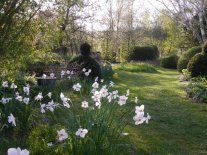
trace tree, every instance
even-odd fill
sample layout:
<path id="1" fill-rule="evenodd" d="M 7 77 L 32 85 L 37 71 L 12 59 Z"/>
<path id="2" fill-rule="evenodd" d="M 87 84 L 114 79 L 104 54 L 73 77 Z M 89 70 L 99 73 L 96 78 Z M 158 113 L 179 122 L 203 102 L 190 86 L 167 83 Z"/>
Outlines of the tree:
<path id="1" fill-rule="evenodd" d="M 205 42 L 207 38 L 207 32 L 206 28 L 207 22 L 206 13 L 206 9 L 207 1 L 205 0 L 197 0 L 199 1 L 191 0 L 170 0 L 166 1 L 162 0 L 155 0 L 162 4 L 175 20 L 177 20 L 179 24 L 183 26 L 186 30 L 192 33 L 193 35 L 199 42 L 201 44 Z M 195 24 L 195 20 L 200 24 Z M 197 21 L 196 19 L 197 16 Z"/>

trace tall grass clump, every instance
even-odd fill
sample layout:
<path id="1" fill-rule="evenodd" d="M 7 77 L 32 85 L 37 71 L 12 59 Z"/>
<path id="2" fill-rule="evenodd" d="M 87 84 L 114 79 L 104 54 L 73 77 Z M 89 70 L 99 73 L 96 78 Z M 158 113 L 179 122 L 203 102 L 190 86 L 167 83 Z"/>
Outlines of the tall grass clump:
<path id="1" fill-rule="evenodd" d="M 151 73 L 155 73 L 157 72 L 156 68 L 149 64 L 145 63 L 121 63 L 123 64 L 119 64 L 117 67 L 117 69 L 131 72 L 140 72 Z"/>

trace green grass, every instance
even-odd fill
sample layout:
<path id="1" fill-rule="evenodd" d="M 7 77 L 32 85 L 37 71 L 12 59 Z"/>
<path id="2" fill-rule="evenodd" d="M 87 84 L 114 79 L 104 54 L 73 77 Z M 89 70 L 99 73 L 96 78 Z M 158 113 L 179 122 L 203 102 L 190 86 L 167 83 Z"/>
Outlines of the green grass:
<path id="1" fill-rule="evenodd" d="M 134 72 L 140 72 L 151 73 L 155 73 L 157 72 L 156 68 L 149 64 L 143 63 L 122 63 L 120 64 L 115 66 L 116 69 L 125 71 Z"/>
<path id="2" fill-rule="evenodd" d="M 135 126 L 132 121 L 128 127 L 126 132 L 129 132 L 129 137 L 135 145 L 137 149 L 137 154 L 171 155 L 202 154 L 207 154 L 207 105 L 204 104 L 194 103 L 186 98 L 186 94 L 183 87 L 184 87 L 178 80 L 179 74 L 177 71 L 173 70 L 157 68 L 158 72 L 153 74 L 147 73 L 141 73 L 129 72 L 121 70 L 115 70 L 119 77 L 113 81 L 117 84 L 117 88 L 123 92 L 130 88 L 132 95 L 130 96 L 138 96 L 139 100 L 139 105 L 144 104 L 147 112 L 152 116 L 151 123 L 138 126 Z M 130 71 L 133 70 L 133 64 L 128 65 L 131 67 Z M 136 71 L 137 63 L 134 67 Z M 133 104 L 128 106 L 134 106 Z"/>

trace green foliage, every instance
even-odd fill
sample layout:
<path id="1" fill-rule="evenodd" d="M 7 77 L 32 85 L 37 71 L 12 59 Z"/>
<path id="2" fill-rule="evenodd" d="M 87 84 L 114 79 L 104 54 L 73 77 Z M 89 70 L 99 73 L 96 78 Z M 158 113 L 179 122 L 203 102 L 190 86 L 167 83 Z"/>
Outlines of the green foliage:
<path id="1" fill-rule="evenodd" d="M 149 64 L 145 63 L 122 63 L 118 65 L 117 68 L 119 70 L 127 71 L 132 72 L 140 72 L 151 73 L 155 73 L 157 72 L 156 68 Z"/>
<path id="2" fill-rule="evenodd" d="M 184 76 L 184 80 L 190 80 L 191 78 L 191 74 L 187 69 L 183 69 L 182 72 Z"/>
<path id="3" fill-rule="evenodd" d="M 191 99 L 195 100 L 195 101 L 207 103 L 207 80 L 204 78 L 194 78 L 186 88 L 187 96 Z"/>
<path id="4" fill-rule="evenodd" d="M 167 68 L 176 69 L 177 67 L 177 65 L 179 57 L 175 54 L 168 56 L 161 59 L 161 66 L 165 68 Z"/>
<path id="5" fill-rule="evenodd" d="M 203 48 L 202 52 L 205 54 L 207 54 L 207 42 L 205 42 L 203 46 Z"/>
<path id="6" fill-rule="evenodd" d="M 189 72 L 191 72 L 191 76 L 193 77 L 202 76 L 207 76 L 207 54 L 199 53 L 197 54 L 191 58 L 191 60 L 189 62 L 187 67 Z"/>
<path id="7" fill-rule="evenodd" d="M 41 124 L 37 126 L 31 131 L 31 132 L 29 136 L 27 141 L 27 145 L 29 146 L 30 153 L 34 155 L 40 155 L 38 154 L 44 155 L 53 154 L 57 154 L 52 146 L 50 147 L 49 148 L 48 143 L 50 143 L 54 144 L 57 134 L 57 129 L 59 128 L 50 125 L 48 124 Z"/>
<path id="8" fill-rule="evenodd" d="M 26 65 L 25 67 L 28 72 L 33 74 L 34 73 L 38 76 L 42 76 L 43 72 L 44 73 L 50 72 L 48 73 L 54 72 L 61 63 L 63 63 L 63 58 L 58 54 L 50 52 L 48 52 L 37 50 L 28 57 L 25 60 Z"/>
<path id="9" fill-rule="evenodd" d="M 77 76 L 82 77 L 86 77 L 83 72 L 83 68 L 84 68 L 88 71 L 90 68 L 91 70 L 91 74 L 90 72 L 89 78 L 94 79 L 97 77 L 101 78 L 101 70 L 100 66 L 94 59 L 89 56 L 79 56 L 70 61 L 67 67 L 68 70 L 73 70 Z"/>
<path id="10" fill-rule="evenodd" d="M 182 72 L 183 69 L 186 69 L 189 62 L 192 57 L 196 54 L 201 52 L 202 51 L 202 47 L 200 46 L 195 46 L 197 47 L 193 47 L 188 50 L 187 51 L 183 53 L 183 55 L 179 58 L 177 68 L 179 72 Z"/>
<path id="11" fill-rule="evenodd" d="M 101 66 L 101 74 L 103 79 L 108 79 L 112 78 L 112 77 L 114 73 L 114 71 L 113 70 L 110 62 L 106 62 L 102 65 L 104 66 Z"/>
<path id="12" fill-rule="evenodd" d="M 129 55 L 129 60 L 135 60 L 133 61 L 144 60 L 154 60 L 158 58 L 159 54 L 158 49 L 157 50 L 156 46 L 149 45 L 147 46 L 139 47 L 135 47 L 132 51 L 130 57 Z"/>

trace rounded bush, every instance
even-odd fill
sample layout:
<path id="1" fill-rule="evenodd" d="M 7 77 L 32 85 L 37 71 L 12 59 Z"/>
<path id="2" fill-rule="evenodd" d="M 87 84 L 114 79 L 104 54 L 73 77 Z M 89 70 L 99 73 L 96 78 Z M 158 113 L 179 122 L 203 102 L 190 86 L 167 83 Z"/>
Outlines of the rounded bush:
<path id="1" fill-rule="evenodd" d="M 202 76 L 207 76 L 207 54 L 200 53 L 196 54 L 194 57 L 193 56 L 189 62 L 187 67 L 189 72 L 191 72 L 191 76 L 193 77 Z"/>
<path id="2" fill-rule="evenodd" d="M 173 55 L 168 56 L 161 59 L 161 66 L 165 68 L 176 69 L 177 68 L 177 64 L 179 57 L 177 55 L 173 54 Z"/>
<path id="3" fill-rule="evenodd" d="M 200 46 L 195 46 L 197 47 L 193 47 L 188 50 L 187 51 L 183 53 L 183 55 L 179 58 L 177 68 L 179 72 L 182 72 L 183 69 L 186 69 L 189 62 L 192 57 L 196 54 L 202 52 L 202 47 Z"/>
<path id="4" fill-rule="evenodd" d="M 129 60 L 137 61 L 139 60 L 143 61 L 148 60 L 154 60 L 158 58 L 159 54 L 158 48 L 157 47 L 153 45 L 148 45 L 150 46 L 136 47 L 134 48 L 129 57 Z"/>
<path id="5" fill-rule="evenodd" d="M 97 77 L 101 78 L 101 70 L 100 66 L 94 59 L 89 56 L 79 56 L 75 58 L 71 61 L 69 63 L 67 67 L 68 70 L 73 70 L 76 75 L 82 77 L 86 77 L 83 71 L 82 71 L 84 67 L 87 71 L 90 69 L 91 69 L 91 72 L 88 77 L 92 79 L 93 79 Z"/>

